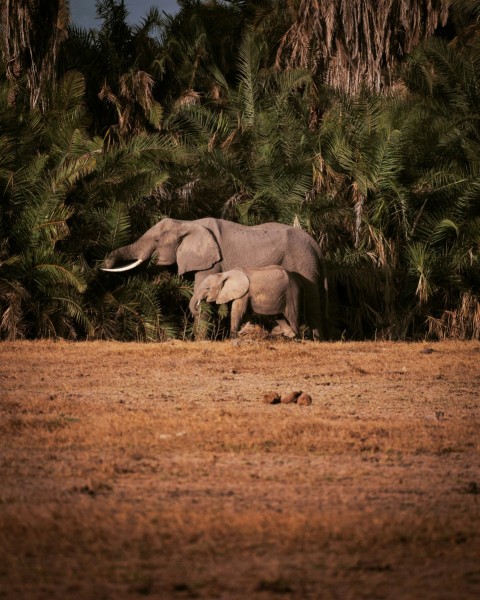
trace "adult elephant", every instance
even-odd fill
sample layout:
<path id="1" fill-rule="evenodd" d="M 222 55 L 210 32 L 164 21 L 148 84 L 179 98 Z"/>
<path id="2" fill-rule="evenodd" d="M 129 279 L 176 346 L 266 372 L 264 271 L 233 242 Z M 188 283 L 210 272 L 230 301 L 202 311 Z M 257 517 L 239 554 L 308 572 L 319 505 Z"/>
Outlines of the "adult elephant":
<path id="1" fill-rule="evenodd" d="M 216 218 L 205 218 L 193 221 L 185 221 L 165 218 L 152 227 L 130 245 L 118 248 L 107 256 L 103 270 L 114 272 L 126 271 L 149 259 L 155 254 L 156 265 L 165 266 L 177 263 L 179 275 L 194 271 L 196 287 L 209 274 L 227 271 L 236 267 L 253 268 L 278 265 L 299 276 L 304 291 L 306 319 L 315 340 L 325 336 L 325 329 L 322 325 L 326 303 L 326 281 L 322 273 L 321 251 L 314 239 L 302 229 L 278 223 L 247 226 Z M 134 262 L 125 266 L 128 261 Z"/>

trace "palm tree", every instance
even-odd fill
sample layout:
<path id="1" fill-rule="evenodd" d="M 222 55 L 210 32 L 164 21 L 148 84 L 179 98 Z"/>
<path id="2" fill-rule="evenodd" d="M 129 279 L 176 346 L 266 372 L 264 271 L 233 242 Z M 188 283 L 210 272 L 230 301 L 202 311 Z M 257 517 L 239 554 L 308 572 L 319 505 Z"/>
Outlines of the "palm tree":
<path id="1" fill-rule="evenodd" d="M 329 286 L 332 291 L 334 311 L 337 315 L 337 328 L 346 335 L 361 338 L 376 334 L 388 337 L 403 337 L 397 287 L 401 262 L 401 250 L 409 236 L 409 192 L 403 183 L 405 167 L 405 125 L 410 107 L 407 102 L 394 98 L 386 99 L 373 94 L 355 98 L 333 96 L 329 107 L 325 109 L 320 126 L 314 164 L 318 191 L 306 208 L 313 229 L 318 232 L 321 245 L 328 262 Z"/>
<path id="2" fill-rule="evenodd" d="M 181 9 L 176 15 L 164 18 L 164 28 L 162 38 L 163 51 L 161 55 L 167 78 L 174 76 L 181 85 L 181 91 L 194 89 L 202 93 L 208 91 L 211 78 L 208 74 L 208 67 L 214 63 L 222 72 L 229 83 L 233 83 L 236 73 L 235 69 L 237 48 L 245 29 L 254 17 L 254 3 L 243 0 L 232 0 L 225 2 L 194 0 L 185 0 L 181 3 Z M 176 98 L 180 95 L 177 90 Z"/>
<path id="3" fill-rule="evenodd" d="M 413 55 L 405 79 L 411 89 L 422 98 L 424 118 L 422 124 L 424 142 L 412 136 L 419 146 L 421 161 L 417 161 L 418 179 L 413 189 L 419 210 L 415 225 L 415 233 L 418 243 L 409 258 L 419 304 L 428 303 L 431 308 L 428 319 L 431 329 L 439 335 L 456 335 L 460 337 L 480 337 L 480 296 L 478 292 L 480 281 L 480 129 L 478 117 L 478 106 L 480 101 L 478 68 L 480 53 L 478 38 L 470 37 L 474 28 L 469 27 L 469 40 L 466 44 L 464 32 L 460 30 L 459 38 L 449 45 L 440 40 L 434 40 Z"/>
<path id="4" fill-rule="evenodd" d="M 324 109 L 319 128 L 319 145 L 314 164 L 318 165 L 319 193 L 309 208 L 314 229 L 322 232 L 323 248 L 329 260 L 330 283 L 336 294 L 337 320 L 340 330 L 355 337 L 376 336 L 399 338 L 420 335 L 480 337 L 479 261 L 480 251 L 479 155 L 480 131 L 478 121 L 478 73 L 473 56 L 475 45 L 468 45 L 464 54 L 440 40 L 433 40 L 410 57 L 404 80 L 407 86 L 387 97 L 366 94 L 353 98 L 338 96 Z"/>
<path id="5" fill-rule="evenodd" d="M 241 44 L 236 68 L 239 74 L 237 86 L 230 86 L 218 68 L 210 68 L 217 87 L 217 95 L 205 104 L 180 104 L 167 122 L 168 126 L 183 133 L 187 146 L 193 153 L 195 163 L 194 170 L 199 176 L 196 192 L 200 210 L 249 223 L 278 220 L 292 223 L 312 187 L 311 136 L 308 130 L 308 110 L 300 98 L 311 81 L 307 72 L 293 71 L 285 74 L 268 72 L 264 67 L 268 49 L 262 38 L 250 33 L 245 36 Z"/>
<path id="6" fill-rule="evenodd" d="M 159 43 L 155 36 L 156 30 L 160 28 L 162 21 L 158 9 L 153 8 L 149 11 L 141 24 L 137 26 L 130 26 L 127 21 L 128 13 L 123 0 L 100 0 L 97 4 L 97 13 L 102 22 L 100 28 L 88 31 L 79 28 L 71 27 L 69 31 L 69 37 L 63 45 L 60 63 L 62 72 L 81 71 L 86 81 L 86 99 L 93 118 L 93 132 L 102 135 L 109 144 L 141 132 L 150 131 L 158 131 L 161 127 L 163 111 L 155 90 L 161 71 L 157 58 L 160 51 Z"/>
<path id="7" fill-rule="evenodd" d="M 96 266 L 112 248 L 144 230 L 146 222 L 158 219 L 157 206 L 147 199 L 152 192 L 163 185 L 167 177 L 164 164 L 175 161 L 176 149 L 167 136 L 136 135 L 124 144 L 107 149 L 101 138 L 90 138 L 87 132 L 83 103 L 84 83 L 80 74 L 69 73 L 59 85 L 47 111 L 42 114 L 35 110 L 25 114 L 22 107 L 9 105 L 6 84 L 0 90 L 1 155 L 0 164 L 1 209 L 0 215 L 0 338 L 41 337 L 93 338 L 114 335 L 122 339 L 162 339 L 171 335 L 181 324 L 164 317 L 163 312 L 169 298 L 179 307 L 178 295 L 188 294 L 189 286 L 172 286 L 167 280 L 159 286 L 144 274 L 128 281 L 102 277 Z M 161 290 L 168 290 L 163 298 Z"/>
<path id="8" fill-rule="evenodd" d="M 95 160 L 88 148 L 88 140 L 78 127 L 82 118 L 82 111 L 79 104 L 83 94 L 83 83 L 80 77 L 70 76 L 56 89 L 55 111 L 39 114 L 38 110 L 18 118 L 23 111 L 22 107 L 9 106 L 6 86 L 2 87 L 0 117 L 4 134 L 1 139 L 3 158 L 0 173 L 2 192 L 2 209 L 0 213 L 0 231 L 3 242 L 0 252 L 0 337 L 10 339 L 21 337 L 74 337 L 88 334 L 92 328 L 85 311 L 82 295 L 86 288 L 85 271 L 75 258 L 60 249 L 62 243 L 69 235 L 69 220 L 73 212 L 67 202 L 68 195 L 78 178 L 91 173 Z"/>

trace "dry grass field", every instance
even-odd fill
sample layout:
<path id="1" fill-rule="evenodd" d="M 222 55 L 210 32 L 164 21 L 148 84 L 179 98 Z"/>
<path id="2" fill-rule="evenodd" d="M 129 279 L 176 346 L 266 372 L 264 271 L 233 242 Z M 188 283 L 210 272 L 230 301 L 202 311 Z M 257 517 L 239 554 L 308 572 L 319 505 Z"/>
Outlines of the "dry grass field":
<path id="1" fill-rule="evenodd" d="M 170 342 L 159 344 L 24 342 L 0 344 L 0 598 L 33 600 L 154 598 L 251 599 L 480 599 L 480 342 L 408 343 L 322 343 L 242 340 L 237 342 Z M 263 403 L 266 392 L 285 393 L 301 389 L 314 399 L 311 405 Z"/>

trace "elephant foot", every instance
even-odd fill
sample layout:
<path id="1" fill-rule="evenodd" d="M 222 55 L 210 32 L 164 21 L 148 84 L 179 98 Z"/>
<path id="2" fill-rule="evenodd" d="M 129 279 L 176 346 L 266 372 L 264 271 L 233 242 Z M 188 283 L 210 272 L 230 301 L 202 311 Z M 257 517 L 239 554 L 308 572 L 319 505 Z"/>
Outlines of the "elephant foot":
<path id="1" fill-rule="evenodd" d="M 274 336 L 282 336 L 286 337 L 290 339 L 297 337 L 295 333 L 291 327 L 284 321 L 279 321 L 277 325 L 272 329 L 271 334 Z"/>
<path id="2" fill-rule="evenodd" d="M 266 339 L 268 336 L 268 332 L 264 328 L 259 325 L 251 323 L 252 322 L 247 322 L 240 330 L 238 335 L 243 339 L 256 339 L 254 340 Z"/>

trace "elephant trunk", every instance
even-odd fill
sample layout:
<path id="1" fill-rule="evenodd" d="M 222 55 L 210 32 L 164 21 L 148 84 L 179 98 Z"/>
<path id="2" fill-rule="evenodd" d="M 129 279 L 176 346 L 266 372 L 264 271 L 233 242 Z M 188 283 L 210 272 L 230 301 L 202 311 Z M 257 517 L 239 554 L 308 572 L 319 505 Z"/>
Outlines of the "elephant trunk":
<path id="1" fill-rule="evenodd" d="M 201 303 L 204 298 L 197 294 L 194 294 L 191 299 L 189 303 L 189 309 L 192 314 L 196 316 L 200 314 L 200 309 Z"/>
<path id="2" fill-rule="evenodd" d="M 121 247 L 111 252 L 105 260 L 103 270 L 113 272 L 119 272 L 132 269 L 148 258 L 149 258 L 149 254 L 141 251 L 138 242 L 136 242 L 127 246 Z M 134 262 L 124 266 L 116 266 L 129 261 L 134 261 Z"/>

